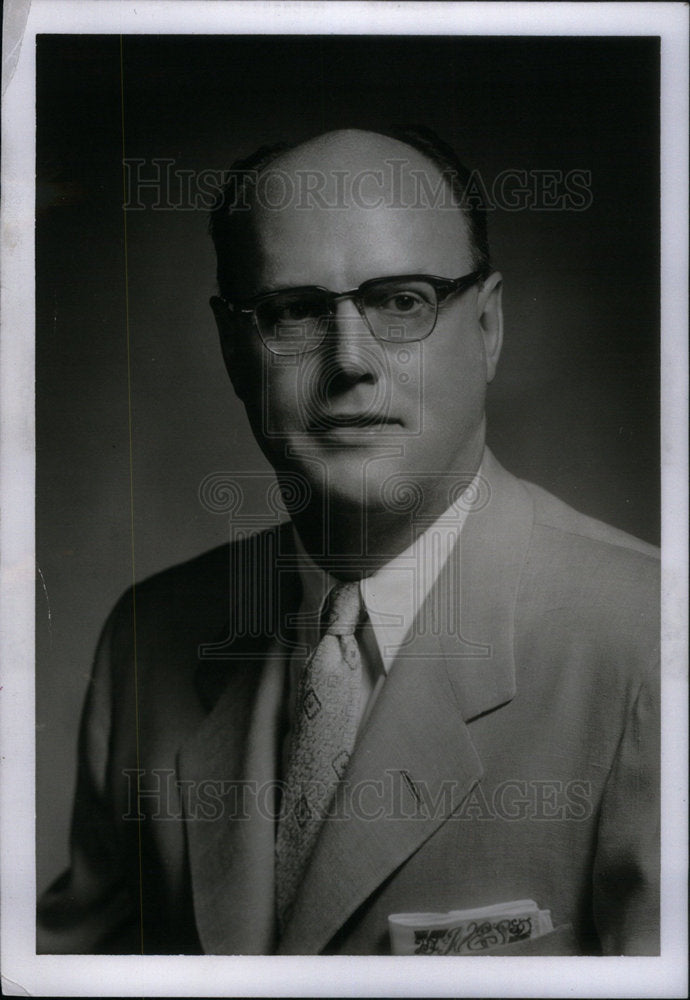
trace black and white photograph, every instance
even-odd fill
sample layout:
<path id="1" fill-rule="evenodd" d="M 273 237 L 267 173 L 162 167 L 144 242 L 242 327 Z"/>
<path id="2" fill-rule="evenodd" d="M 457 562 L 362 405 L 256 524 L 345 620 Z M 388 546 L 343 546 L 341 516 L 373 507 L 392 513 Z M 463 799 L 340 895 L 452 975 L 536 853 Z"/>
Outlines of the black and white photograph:
<path id="1" fill-rule="evenodd" d="M 31 150 L 22 195 L 10 152 L 3 168 L 25 245 L 2 224 L 10 277 L 3 281 L 3 535 L 4 758 L 13 764 L 3 809 L 4 992 L 170 995 L 293 995 L 302 972 L 304 995 L 558 996 L 566 983 L 586 996 L 679 996 L 685 991 L 687 847 L 683 801 L 686 784 L 686 357 L 686 144 L 668 124 L 685 106 L 687 10 L 682 4 L 596 5 L 631 17 L 629 30 L 588 21 L 589 4 L 516 4 L 514 30 L 502 28 L 510 4 L 178 4 L 37 4 L 8 70 L 2 140 Z M 10 114 L 27 97 L 36 121 L 29 140 Z M 20 936 L 30 974 L 15 975 Z M 25 311 L 20 336 L 7 319 Z"/>

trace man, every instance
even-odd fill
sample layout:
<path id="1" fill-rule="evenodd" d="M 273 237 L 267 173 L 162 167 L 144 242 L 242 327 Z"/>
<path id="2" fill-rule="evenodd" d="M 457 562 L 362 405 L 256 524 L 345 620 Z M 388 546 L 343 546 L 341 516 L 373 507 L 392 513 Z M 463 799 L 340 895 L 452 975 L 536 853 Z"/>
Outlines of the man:
<path id="1" fill-rule="evenodd" d="M 212 300 L 226 366 L 259 444 L 275 470 L 291 520 L 138 584 L 115 608 L 102 637 L 82 728 L 70 870 L 40 902 L 40 951 L 256 954 L 385 953 L 391 950 L 390 923 L 414 927 L 413 951 L 453 950 L 451 911 L 478 911 L 533 900 L 547 916 L 521 918 L 509 933 L 479 919 L 462 947 L 480 954 L 653 954 L 658 952 L 658 760 L 656 552 L 649 546 L 573 511 L 549 494 L 508 474 L 485 447 L 484 395 L 496 369 L 502 343 L 501 275 L 490 267 L 483 213 L 462 199 L 465 173 L 448 148 L 427 134 L 342 131 L 325 134 L 296 147 L 261 151 L 231 177 L 212 219 L 220 294 Z"/>

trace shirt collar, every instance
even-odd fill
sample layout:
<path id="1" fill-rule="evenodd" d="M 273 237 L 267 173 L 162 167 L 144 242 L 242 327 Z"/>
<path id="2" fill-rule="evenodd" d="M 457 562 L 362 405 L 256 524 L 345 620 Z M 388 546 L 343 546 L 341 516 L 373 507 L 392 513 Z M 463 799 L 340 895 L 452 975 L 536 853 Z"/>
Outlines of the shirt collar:
<path id="1" fill-rule="evenodd" d="M 407 548 L 370 576 L 360 581 L 360 591 L 376 638 L 384 669 L 387 674 L 419 611 L 430 592 L 459 538 L 469 509 L 463 494 Z M 305 636 L 311 647 L 318 642 L 320 615 L 326 596 L 339 581 L 316 565 L 304 548 L 298 533 L 293 525 L 299 572 L 302 586 L 302 603 L 299 616 L 305 630 Z M 473 496 L 477 478 L 481 475 L 481 466 L 467 489 L 468 496 Z"/>

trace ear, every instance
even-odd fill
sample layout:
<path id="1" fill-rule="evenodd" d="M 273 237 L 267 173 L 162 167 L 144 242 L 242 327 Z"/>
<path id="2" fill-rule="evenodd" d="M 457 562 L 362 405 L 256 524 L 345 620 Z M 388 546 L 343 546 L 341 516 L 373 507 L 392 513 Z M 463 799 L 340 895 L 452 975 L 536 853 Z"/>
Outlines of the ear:
<path id="1" fill-rule="evenodd" d="M 484 342 L 486 358 L 486 373 L 487 383 L 491 382 L 494 378 L 501 351 L 503 339 L 502 286 L 502 275 L 495 270 L 486 279 L 480 287 L 477 298 L 478 321 Z"/>
<path id="2" fill-rule="evenodd" d="M 218 296 L 212 296 L 209 302 L 213 312 L 219 335 L 221 349 L 226 369 L 238 398 L 243 399 L 243 365 L 239 356 L 238 345 L 240 340 L 239 319 L 233 315 L 226 302 Z"/>

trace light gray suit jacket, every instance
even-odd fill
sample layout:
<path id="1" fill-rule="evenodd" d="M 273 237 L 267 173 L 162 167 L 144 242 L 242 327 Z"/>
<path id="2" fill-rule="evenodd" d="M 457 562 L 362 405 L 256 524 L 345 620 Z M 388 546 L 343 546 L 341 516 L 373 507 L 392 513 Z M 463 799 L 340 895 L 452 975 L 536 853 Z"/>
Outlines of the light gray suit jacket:
<path id="1" fill-rule="evenodd" d="M 38 951 L 254 954 L 387 953 L 387 918 L 392 912 L 445 911 L 529 898 L 551 911 L 556 930 L 543 938 L 497 949 L 504 954 L 652 954 L 658 952 L 658 726 L 658 562 L 656 549 L 577 513 L 541 489 L 513 478 L 489 455 L 484 467 L 489 500 L 468 515 L 463 534 L 394 664 L 363 731 L 299 891 L 290 924 L 279 938 L 274 908 L 273 855 L 281 741 L 285 730 L 287 658 L 294 637 L 288 618 L 300 605 L 299 579 L 288 525 L 218 549 L 140 584 L 117 605 L 103 633 L 82 725 L 70 869 L 39 901 Z"/>

